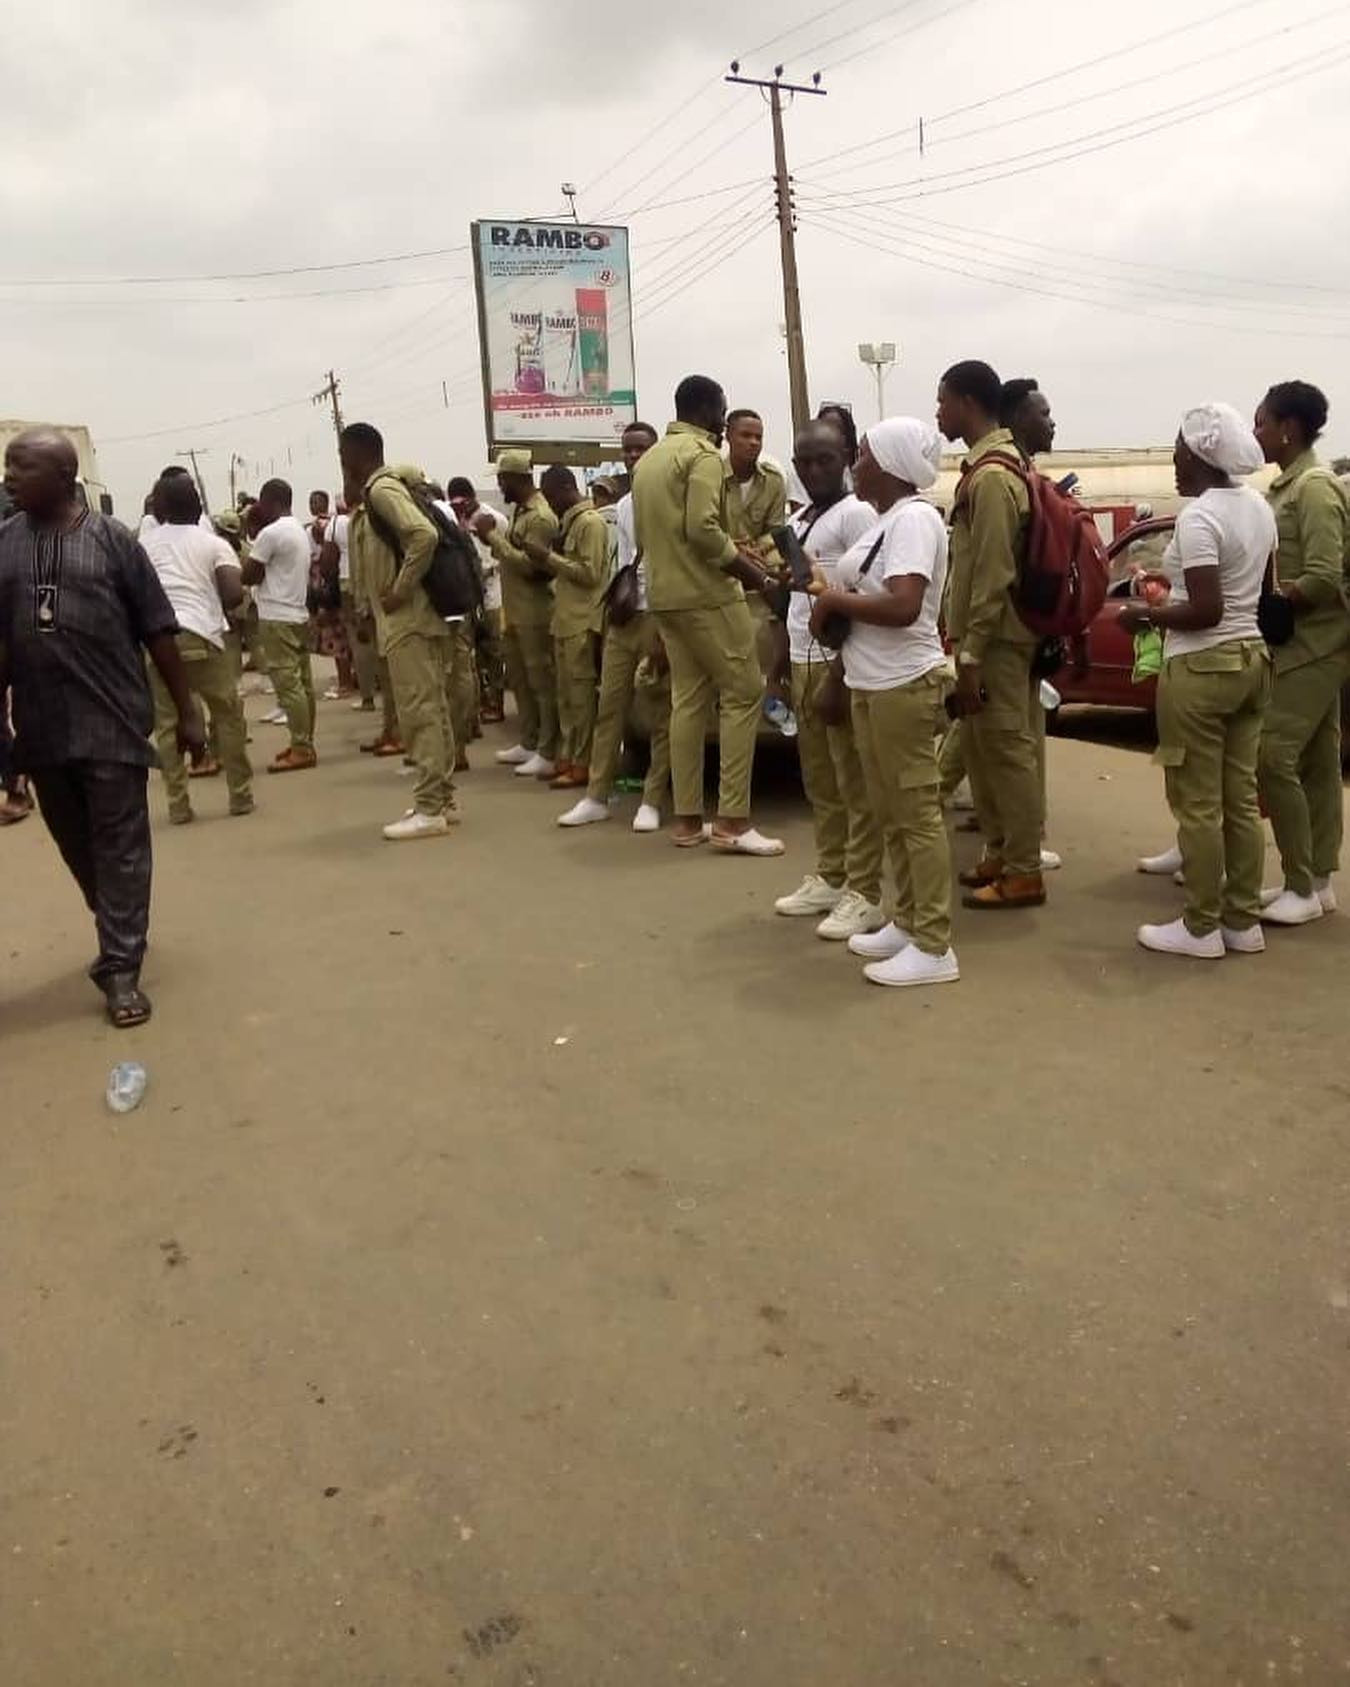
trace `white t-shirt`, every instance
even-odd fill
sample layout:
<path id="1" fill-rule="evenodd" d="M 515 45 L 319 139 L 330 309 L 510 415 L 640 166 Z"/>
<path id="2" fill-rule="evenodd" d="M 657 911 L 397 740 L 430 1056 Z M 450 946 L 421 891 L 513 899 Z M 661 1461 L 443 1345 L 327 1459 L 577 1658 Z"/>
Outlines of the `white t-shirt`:
<path id="1" fill-rule="evenodd" d="M 484 607 L 488 610 L 500 610 L 502 606 L 502 590 L 499 563 L 486 542 L 469 529 L 479 554 L 484 586 Z M 479 502 L 470 519 L 475 520 L 482 513 L 492 517 L 496 530 L 502 530 L 510 526 L 507 518 L 493 507 Z"/>
<path id="2" fill-rule="evenodd" d="M 222 649 L 226 622 L 215 578 L 216 569 L 226 567 L 239 571 L 240 562 L 227 541 L 201 530 L 197 525 L 156 524 L 141 542 L 172 606 L 181 628 L 205 639 Z"/>
<path id="3" fill-rule="evenodd" d="M 158 529 L 163 525 L 151 513 L 146 512 L 141 517 L 137 530 L 137 538 L 143 543 L 147 536 Z M 197 526 L 203 531 L 212 534 L 216 533 L 214 524 L 207 513 L 203 512 L 198 521 Z"/>
<path id="4" fill-rule="evenodd" d="M 838 585 L 834 567 L 862 536 L 875 527 L 877 520 L 875 509 L 850 493 L 817 517 L 809 505 L 792 518 L 791 523 L 806 552 L 819 567 L 831 585 Z M 805 592 L 791 593 L 786 621 L 791 663 L 827 662 L 834 654 L 823 649 L 810 635 L 809 624 L 813 600 Z"/>
<path id="5" fill-rule="evenodd" d="M 1166 630 L 1164 642 L 1164 658 L 1202 650 L 1230 641 L 1260 638 L 1256 612 L 1266 565 L 1277 544 L 1277 523 L 1266 499 L 1250 487 L 1211 488 L 1181 510 L 1161 567 L 1168 579 L 1173 603 L 1188 602 L 1183 575 L 1186 568 L 1218 567 L 1224 615 L 1214 628 L 1187 632 Z"/>
<path id="6" fill-rule="evenodd" d="M 897 501 L 852 547 L 835 569 L 839 588 L 869 596 L 884 595 L 886 579 L 918 574 L 927 581 L 918 618 L 908 627 L 884 627 L 853 621 L 842 651 L 846 683 L 850 689 L 866 691 L 887 690 L 912 681 L 946 664 L 937 624 L 947 569 L 948 540 L 944 521 L 934 506 L 916 496 Z M 880 540 L 870 571 L 862 575 L 862 565 Z"/>
<path id="7" fill-rule="evenodd" d="M 614 572 L 633 563 L 638 557 L 633 499 L 631 492 L 620 499 L 615 508 L 615 533 Z M 637 567 L 638 605 L 640 612 L 648 609 L 647 583 L 645 563 L 638 560 Z"/>
<path id="8" fill-rule="evenodd" d="M 326 539 L 336 544 L 338 551 L 338 577 L 341 585 L 348 585 L 350 580 L 349 531 L 350 517 L 346 514 L 337 514 L 330 522 L 326 531 Z"/>
<path id="9" fill-rule="evenodd" d="M 261 531 L 253 541 L 250 559 L 265 566 L 265 578 L 254 590 L 259 620 L 302 625 L 308 621 L 307 596 L 310 565 L 310 539 L 305 527 L 291 514 L 276 519 Z"/>

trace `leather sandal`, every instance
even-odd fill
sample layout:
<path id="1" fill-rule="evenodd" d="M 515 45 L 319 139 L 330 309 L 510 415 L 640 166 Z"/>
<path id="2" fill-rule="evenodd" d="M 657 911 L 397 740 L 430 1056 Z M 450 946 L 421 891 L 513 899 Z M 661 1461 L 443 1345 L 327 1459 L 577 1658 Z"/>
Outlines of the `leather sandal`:
<path id="1" fill-rule="evenodd" d="M 978 889 L 998 882 L 1003 874 L 1002 862 L 990 857 L 983 857 L 973 868 L 959 874 L 959 883 L 964 886 Z"/>
<path id="2" fill-rule="evenodd" d="M 107 980 L 104 986 L 107 1019 L 114 1028 L 127 1029 L 143 1025 L 151 1018 L 152 1008 L 148 997 L 140 990 L 138 978 L 133 974 L 115 974 Z"/>
<path id="3" fill-rule="evenodd" d="M 1047 901 L 1042 873 L 1027 875 L 1005 875 L 997 880 L 967 894 L 962 898 L 963 906 L 975 910 L 1011 909 L 1041 906 Z"/>

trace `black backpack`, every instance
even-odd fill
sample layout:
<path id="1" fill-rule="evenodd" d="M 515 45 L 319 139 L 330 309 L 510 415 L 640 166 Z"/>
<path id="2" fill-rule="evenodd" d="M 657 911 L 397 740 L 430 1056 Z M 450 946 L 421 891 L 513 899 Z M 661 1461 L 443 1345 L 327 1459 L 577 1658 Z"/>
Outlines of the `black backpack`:
<path id="1" fill-rule="evenodd" d="M 459 525 L 415 486 L 409 486 L 400 479 L 419 510 L 436 529 L 437 545 L 430 565 L 420 582 L 435 612 L 443 618 L 467 617 L 478 618 L 483 607 L 484 591 L 478 554 L 472 540 Z M 404 548 L 398 536 L 377 513 L 373 505 L 367 499 L 365 510 L 373 530 L 394 553 L 401 566 L 404 556 Z"/>

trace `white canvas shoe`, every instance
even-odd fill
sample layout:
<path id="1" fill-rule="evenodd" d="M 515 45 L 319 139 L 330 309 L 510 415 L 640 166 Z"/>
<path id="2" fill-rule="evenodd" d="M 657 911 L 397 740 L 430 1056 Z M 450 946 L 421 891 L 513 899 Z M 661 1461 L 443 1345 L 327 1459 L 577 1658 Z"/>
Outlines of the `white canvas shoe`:
<path id="1" fill-rule="evenodd" d="M 268 711 L 259 717 L 261 723 L 278 726 L 286 726 L 288 718 L 283 710 L 278 708 Z"/>
<path id="2" fill-rule="evenodd" d="M 1325 910 L 1317 894 L 1303 896 L 1286 887 L 1267 903 L 1263 892 L 1261 918 L 1265 922 L 1285 926 L 1298 926 L 1310 923 L 1323 917 Z"/>
<path id="3" fill-rule="evenodd" d="M 963 778 L 949 799 L 948 806 L 952 811 L 969 812 L 974 810 L 974 801 L 968 778 Z"/>
<path id="4" fill-rule="evenodd" d="M 1155 952 L 1173 954 L 1196 959 L 1222 959 L 1226 953 L 1223 935 L 1217 930 L 1201 937 L 1192 934 L 1182 918 L 1165 925 L 1144 925 L 1139 928 L 1137 938 L 1140 945 Z"/>
<path id="5" fill-rule="evenodd" d="M 1338 906 L 1336 893 L 1329 877 L 1313 880 L 1313 890 L 1322 906 L 1324 913 L 1329 914 L 1337 912 Z"/>
<path id="6" fill-rule="evenodd" d="M 557 773 L 556 764 L 535 752 L 514 767 L 515 776 L 522 778 L 551 778 Z"/>
<path id="7" fill-rule="evenodd" d="M 883 961 L 891 959 L 912 945 L 912 939 L 908 933 L 891 921 L 875 931 L 856 934 L 848 940 L 848 951 L 854 955 L 869 961 Z"/>
<path id="8" fill-rule="evenodd" d="M 402 819 L 383 827 L 383 836 L 390 841 L 418 841 L 435 837 L 444 837 L 449 831 L 449 822 L 444 814 L 429 815 L 415 810 L 409 810 Z"/>
<path id="9" fill-rule="evenodd" d="M 886 924 L 886 918 L 880 906 L 870 903 L 859 893 L 846 891 L 829 915 L 816 927 L 816 935 L 827 941 L 845 942 L 855 936 L 876 931 Z"/>
<path id="10" fill-rule="evenodd" d="M 951 983 L 959 980 L 960 975 L 956 955 L 950 947 L 942 956 L 929 955 L 912 944 L 890 960 L 873 962 L 863 969 L 865 978 L 871 983 L 893 987 L 907 987 Z"/>
<path id="11" fill-rule="evenodd" d="M 637 811 L 632 823 L 633 833 L 646 834 L 658 833 L 661 828 L 661 818 L 659 808 L 644 802 Z"/>
<path id="12" fill-rule="evenodd" d="M 507 749 L 500 750 L 495 753 L 495 760 L 498 764 L 515 767 L 523 764 L 531 758 L 532 752 L 518 744 Z"/>
<path id="13" fill-rule="evenodd" d="M 1259 924 L 1240 931 L 1221 927 L 1221 936 L 1226 951 L 1239 954 L 1255 954 L 1264 953 L 1266 946 L 1264 934 Z"/>
<path id="14" fill-rule="evenodd" d="M 1144 874 L 1158 876 L 1166 876 L 1180 873 L 1182 866 L 1182 856 L 1179 848 L 1173 847 L 1157 855 L 1141 858 L 1137 862 L 1137 871 Z"/>
<path id="15" fill-rule="evenodd" d="M 1040 852 L 1040 866 L 1042 872 L 1061 870 L 1063 864 L 1061 855 L 1055 851 L 1043 846 Z"/>
<path id="16" fill-rule="evenodd" d="M 776 900 L 774 905 L 776 913 L 788 917 L 808 917 L 824 915 L 833 911 L 845 894 L 844 889 L 831 886 L 817 874 L 808 874 L 795 891 Z"/>
<path id="17" fill-rule="evenodd" d="M 611 817 L 608 805 L 588 797 L 584 797 L 559 818 L 557 824 L 561 827 L 579 827 L 607 820 Z"/>

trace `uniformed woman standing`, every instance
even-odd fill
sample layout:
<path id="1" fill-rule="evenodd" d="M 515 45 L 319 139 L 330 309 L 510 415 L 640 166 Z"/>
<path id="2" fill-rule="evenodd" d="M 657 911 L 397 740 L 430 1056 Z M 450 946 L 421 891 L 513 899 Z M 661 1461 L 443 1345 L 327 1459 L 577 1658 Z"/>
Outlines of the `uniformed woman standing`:
<path id="1" fill-rule="evenodd" d="M 1338 477 L 1320 464 L 1313 448 L 1325 425 L 1329 406 L 1321 390 L 1303 381 L 1291 381 L 1272 386 L 1256 413 L 1256 436 L 1268 461 L 1280 467 L 1267 495 L 1278 526 L 1278 585 L 1294 609 L 1294 637 L 1274 651 L 1274 689 L 1261 740 L 1259 776 L 1261 798 L 1272 824 L 1283 867 L 1283 887 L 1263 892 L 1263 920 L 1280 925 L 1302 925 L 1336 908 L 1331 879 L 1338 866 L 1343 831 L 1340 706 L 1350 634 L 1344 572 L 1350 540 L 1350 501 Z"/>
<path id="2" fill-rule="evenodd" d="M 1127 604 L 1120 625 L 1131 633 L 1156 625 L 1165 631 L 1164 656 L 1157 697 L 1158 762 L 1164 767 L 1168 802 L 1175 816 L 1187 895 L 1183 917 L 1166 925 L 1144 925 L 1138 932 L 1139 943 L 1152 951 L 1221 960 L 1226 952 L 1257 953 L 1264 949 L 1259 900 L 1265 846 L 1257 799 L 1257 764 L 1262 724 L 1271 686 L 1269 651 L 1258 627 L 1257 612 L 1263 577 L 1275 545 L 1275 519 L 1259 492 L 1234 484 L 1234 477 L 1254 473 L 1262 464 L 1262 451 L 1241 416 L 1228 404 L 1210 403 L 1186 413 L 1174 452 L 1177 491 L 1186 500 L 1162 565 L 1169 596 L 1163 604 Z"/>

